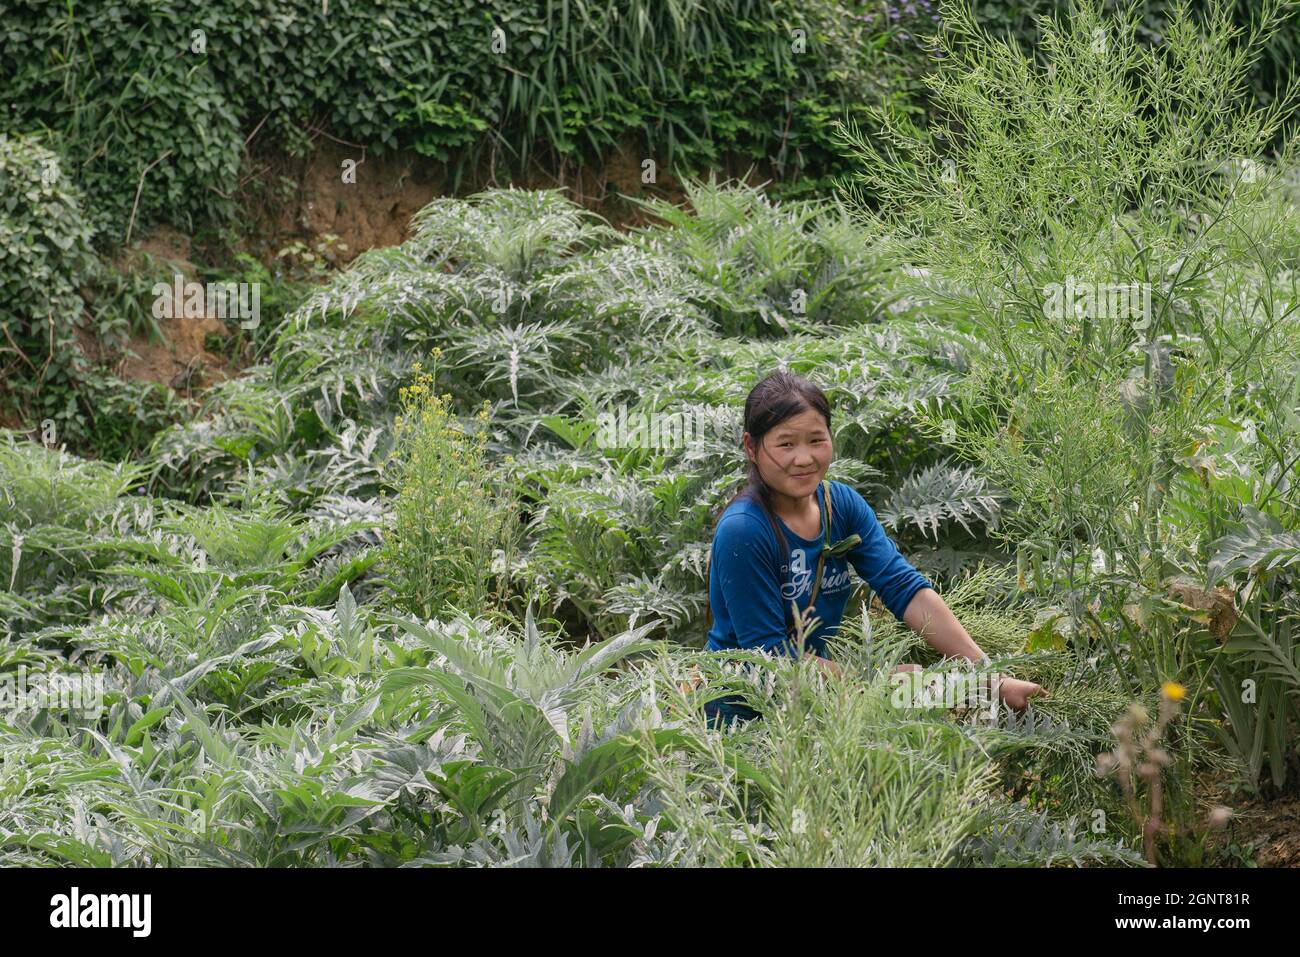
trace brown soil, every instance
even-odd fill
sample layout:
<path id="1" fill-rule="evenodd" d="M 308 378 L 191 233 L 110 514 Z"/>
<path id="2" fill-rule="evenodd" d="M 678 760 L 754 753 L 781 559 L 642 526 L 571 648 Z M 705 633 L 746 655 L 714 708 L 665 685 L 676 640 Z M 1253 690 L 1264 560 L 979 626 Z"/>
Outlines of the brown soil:
<path id="1" fill-rule="evenodd" d="M 370 247 L 395 245 L 408 238 L 410 217 L 435 198 L 450 193 L 450 178 L 444 165 L 409 151 L 389 152 L 380 157 L 360 146 L 321 137 L 310 155 L 300 160 L 279 153 L 257 159 L 257 184 L 247 190 L 248 250 L 270 265 L 279 249 L 296 239 L 310 244 L 331 233 L 347 246 L 337 254 L 341 265 Z M 577 168 L 544 169 L 535 162 L 525 173 L 500 181 L 491 159 L 459 183 L 455 193 L 465 196 L 490 187 L 512 186 L 524 189 L 565 189 L 573 201 L 601 215 L 617 229 L 647 224 L 652 218 L 630 198 L 658 197 L 677 204 L 686 199 L 680 181 L 659 169 L 656 184 L 641 183 L 644 150 L 630 137 L 599 162 Z M 733 163 L 719 173 L 721 178 L 747 176 L 750 183 L 763 182 L 758 174 Z M 355 161 L 355 183 L 343 182 L 344 161 Z M 271 185 L 287 180 L 295 185 L 288 196 Z"/>
<path id="2" fill-rule="evenodd" d="M 168 386 L 188 396 L 201 389 L 231 377 L 235 371 L 227 359 L 208 350 L 205 344 L 208 336 L 227 337 L 231 334 L 226 322 L 214 315 L 201 317 L 179 317 L 159 320 L 163 340 L 154 342 L 143 336 L 133 337 L 115 365 L 115 372 L 124 379 L 131 381 L 151 381 Z M 198 281 L 198 272 L 191 259 L 192 242 L 188 236 L 170 227 L 159 225 L 131 250 L 122 252 L 113 265 L 122 270 L 130 270 L 144 252 L 167 262 L 188 281 Z M 82 330 L 78 330 L 78 340 L 84 352 L 94 360 L 104 360 L 100 344 Z"/>
<path id="3" fill-rule="evenodd" d="M 275 266 L 279 250 L 298 240 L 313 250 L 330 234 L 338 238 L 319 251 L 337 268 L 368 248 L 396 245 L 408 238 L 411 216 L 435 198 L 450 192 L 444 165 L 405 150 L 377 156 L 369 149 L 320 135 L 307 158 L 295 158 L 277 151 L 253 159 L 254 173 L 242 193 L 244 217 L 242 248 L 269 266 Z M 575 202 L 601 215 L 616 228 L 632 228 L 654 219 L 630 199 L 656 197 L 680 204 L 686 197 L 679 181 L 660 170 L 655 184 L 642 184 L 643 149 L 630 137 L 599 164 L 546 170 L 538 163 L 508 182 L 498 182 L 496 166 L 490 159 L 455 190 L 461 196 L 491 187 L 510 185 L 527 189 L 564 188 Z M 119 359 L 115 371 L 125 379 L 159 382 L 189 395 L 231 377 L 239 370 L 204 346 L 208 335 L 229 335 L 229 328 L 217 317 L 162 320 L 163 342 L 151 342 L 139 336 L 130 342 L 128 353 Z M 172 262 L 188 281 L 197 279 L 192 238 L 163 224 L 150 230 L 132 251 L 120 254 L 116 266 L 127 270 L 141 252 Z M 89 333 L 78 336 L 85 354 L 99 361 L 109 358 Z M 754 185 L 763 180 L 759 174 L 736 165 L 719 171 L 720 178 L 743 176 Z M 355 182 L 343 182 L 344 161 L 355 160 Z"/>
<path id="4" fill-rule="evenodd" d="M 1255 846 L 1254 859 L 1260 867 L 1300 867 L 1300 799 L 1281 799 L 1269 801 L 1258 800 L 1239 810 L 1233 823 L 1232 835 L 1235 841 L 1244 846 Z"/>
<path id="5" fill-rule="evenodd" d="M 270 234 L 284 240 L 297 237 L 312 240 L 333 233 L 346 247 L 341 258 L 346 261 L 370 247 L 395 245 L 406 239 L 408 223 L 413 214 L 442 192 L 442 182 L 436 171 L 396 152 L 380 157 L 336 142 L 325 141 L 293 172 L 299 186 L 295 197 L 266 207 L 272 219 Z M 355 161 L 355 183 L 343 182 L 344 162 Z"/>
<path id="6" fill-rule="evenodd" d="M 167 385 L 187 396 L 231 377 L 232 371 L 226 359 L 207 350 L 205 340 L 210 334 L 225 338 L 231 334 L 225 322 L 217 317 L 169 319 L 164 326 L 164 340 L 159 344 L 137 337 L 130 342 L 130 353 L 120 361 L 116 371 L 122 378 L 130 381 L 147 380 Z"/>

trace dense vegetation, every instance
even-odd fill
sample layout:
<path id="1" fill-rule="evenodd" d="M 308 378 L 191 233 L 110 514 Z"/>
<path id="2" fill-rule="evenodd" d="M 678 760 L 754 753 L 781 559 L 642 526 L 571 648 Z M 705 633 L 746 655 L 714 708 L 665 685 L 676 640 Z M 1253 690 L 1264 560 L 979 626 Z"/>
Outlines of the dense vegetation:
<path id="1" fill-rule="evenodd" d="M 1297 539 L 1297 182 L 1292 148 L 1264 162 L 1291 103 L 1258 112 L 1245 94 L 1248 68 L 1224 22 L 1176 21 L 1156 47 L 1085 2 L 1062 28 L 1043 24 L 1038 67 L 951 8 L 929 95 L 936 120 L 924 131 L 885 108 L 879 138 L 840 130 L 851 176 L 836 201 L 778 200 L 745 185 L 692 182 L 686 208 L 645 200 L 658 225 L 620 234 L 554 191 L 496 190 L 426 206 L 402 246 L 367 251 L 269 330 L 264 360 L 205 394 L 202 407 L 129 461 L 90 458 L 0 432 L 0 674 L 102 680 L 103 712 L 61 709 L 33 699 L 0 712 L 0 862 L 42 864 L 1039 865 L 1225 862 L 1232 846 L 1205 823 L 1213 802 L 1294 787 L 1300 660 L 1293 637 Z M 833 400 L 834 477 L 857 486 L 998 667 L 1051 689 L 1023 715 L 898 706 L 888 670 L 903 659 L 935 663 L 926 646 L 869 600 L 851 608 L 835 650 L 845 678 L 757 655 L 748 673 L 700 651 L 711 523 L 743 475 L 735 415 L 757 376 L 779 365 L 813 378 Z M 689 441 L 652 448 L 605 443 L 599 420 L 621 408 L 719 423 Z M 1043 301 L 1067 276 L 1077 283 L 1149 284 L 1151 314 L 1054 313 Z M 766 719 L 726 734 L 705 730 L 701 702 L 730 690 L 747 695 Z M 57 191 L 27 201 L 58 211 Z"/>
<path id="2" fill-rule="evenodd" d="M 952 390 L 961 344 L 904 302 L 889 310 L 888 272 L 839 213 L 774 205 L 753 190 L 700 186 L 679 225 L 620 238 L 555 194 L 503 191 L 425 209 L 416 238 L 399 249 L 371 251 L 286 323 L 268 362 L 209 394 L 207 415 L 164 435 L 150 459 L 133 466 L 86 462 L 25 442 L 4 449 L 6 499 L 7 665 L 102 672 L 108 712 L 82 725 L 42 710 L 5 725 L 9 860 L 307 863 L 422 860 L 576 862 L 882 861 L 1133 859 L 1116 841 L 1069 834 L 1038 809 L 1009 802 L 994 784 L 1034 769 L 1088 795 L 1085 805 L 1122 813 L 1109 784 L 1090 779 L 1091 753 L 1123 699 L 1118 682 L 1088 679 L 1068 652 L 1041 651 L 1019 666 L 1059 688 L 1060 701 L 1025 722 L 957 725 L 941 715 L 901 717 L 877 668 L 902 658 L 915 639 L 876 616 L 869 648 L 845 642 L 867 699 L 765 666 L 777 684 L 754 692 L 793 695 L 809 713 L 794 737 L 755 733 L 729 744 L 705 736 L 688 668 L 697 667 L 710 688 L 749 687 L 676 639 L 697 645 L 710 521 L 740 471 L 734 435 L 720 434 L 681 450 L 597 448 L 595 410 L 736 406 L 758 371 L 781 361 L 815 376 L 835 361 L 838 450 L 833 475 L 860 484 L 882 478 L 881 515 L 917 544 L 938 525 L 927 568 L 957 569 L 973 559 L 990 497 L 984 482 L 908 433 L 909 409 Z M 773 832 L 841 797 L 805 765 L 832 733 L 851 753 L 839 791 L 870 770 L 892 786 L 855 797 L 830 834 L 773 844 Z M 1005 575 L 966 582 L 965 620 L 986 647 L 1015 656 L 1033 615 L 997 596 L 1015 588 Z M 566 650 L 559 624 L 536 620 L 538 606 L 558 610 L 589 650 Z M 793 288 L 821 289 L 803 317 L 784 309 Z M 895 833 L 927 794 L 929 824 Z M 880 322 L 836 324 L 833 317 L 875 312 Z"/>

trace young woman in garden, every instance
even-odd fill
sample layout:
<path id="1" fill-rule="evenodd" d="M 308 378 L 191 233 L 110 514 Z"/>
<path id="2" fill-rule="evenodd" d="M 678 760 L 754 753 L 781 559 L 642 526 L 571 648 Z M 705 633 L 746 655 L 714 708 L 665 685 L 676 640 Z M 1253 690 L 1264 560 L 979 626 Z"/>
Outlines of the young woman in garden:
<path id="1" fill-rule="evenodd" d="M 716 651 L 755 649 L 792 656 L 797 653 L 792 602 L 804 618 L 815 617 L 821 621 L 805 638 L 805 651 L 838 675 L 839 667 L 826 658 L 826 639 L 837 630 L 853 588 L 848 569 L 850 563 L 871 586 L 887 609 L 944 656 L 983 662 L 986 657 L 928 581 L 903 558 L 860 493 L 843 483 L 822 481 L 833 458 L 829 403 L 821 389 L 797 375 L 779 370 L 767 376 L 752 389 L 745 404 L 743 442 L 749 463 L 748 484 L 728 505 L 717 523 L 710 561 L 709 590 L 712 618 L 707 647 Z M 759 716 L 735 695 L 705 705 L 711 725 Z M 1044 689 L 1034 683 L 1004 676 L 999 684 L 1001 700 L 1017 711 Z"/>

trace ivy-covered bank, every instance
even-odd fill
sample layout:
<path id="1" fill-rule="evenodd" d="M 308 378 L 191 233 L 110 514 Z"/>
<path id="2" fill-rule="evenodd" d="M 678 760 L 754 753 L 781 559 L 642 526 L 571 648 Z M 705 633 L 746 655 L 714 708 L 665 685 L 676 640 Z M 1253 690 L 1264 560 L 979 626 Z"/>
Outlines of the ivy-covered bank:
<path id="1" fill-rule="evenodd" d="M 120 240 L 134 213 L 136 229 L 158 219 L 186 229 L 231 218 L 251 147 L 271 142 L 291 151 L 304 149 L 316 129 L 375 150 L 404 148 L 447 164 L 455 180 L 481 162 L 491 162 L 503 181 L 533 160 L 551 168 L 593 160 L 633 133 L 663 169 L 705 170 L 730 152 L 766 165 L 782 180 L 830 174 L 840 168 L 829 145 L 833 122 L 845 112 L 889 97 L 909 84 L 905 73 L 885 68 L 883 45 L 917 17 L 861 19 L 868 5 L 784 0 L 576 0 L 560 4 L 506 0 L 333 0 L 164 0 L 118 4 L 11 0 L 0 27 L 0 80 L 10 100 L 0 130 L 46 133 L 92 201 L 91 217 L 105 241 Z"/>
<path id="2" fill-rule="evenodd" d="M 554 171 L 596 161 L 628 137 L 665 172 L 690 176 L 718 166 L 726 156 L 759 164 L 783 190 L 810 193 L 849 169 L 833 146 L 834 123 L 885 102 L 924 123 L 928 98 L 920 79 L 935 63 L 923 40 L 940 20 L 939 2 L 838 2 L 834 0 L 300 0 L 139 0 L 127 3 L 6 0 L 0 7 L 0 85 L 7 93 L 0 132 L 41 134 L 89 199 L 86 213 L 101 244 L 110 245 L 157 220 L 189 231 L 232 220 L 259 147 L 301 152 L 320 133 L 377 151 L 404 148 L 447 165 L 453 187 L 471 170 L 488 163 L 503 184 L 533 162 Z M 1040 16 L 1059 13 L 1059 3 L 1031 1 L 974 3 L 975 17 L 993 33 L 1012 33 L 1026 50 L 1036 48 Z M 1285 29 L 1263 50 L 1252 80 L 1255 99 L 1267 103 L 1296 66 L 1297 33 Z M 1144 41 L 1161 37 L 1171 2 L 1141 2 Z M 1250 24 L 1255 4 L 1232 4 L 1237 25 Z"/>

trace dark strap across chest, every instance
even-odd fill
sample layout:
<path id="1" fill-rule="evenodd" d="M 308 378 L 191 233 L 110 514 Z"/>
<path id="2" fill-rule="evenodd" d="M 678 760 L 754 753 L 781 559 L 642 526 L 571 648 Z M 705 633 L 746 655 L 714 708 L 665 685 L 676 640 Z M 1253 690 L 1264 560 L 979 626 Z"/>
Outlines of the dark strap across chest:
<path id="1" fill-rule="evenodd" d="M 821 516 L 823 535 L 823 546 L 820 552 L 814 576 L 810 599 L 801 617 L 806 617 L 814 606 L 818 596 L 826 558 L 831 546 L 831 524 L 833 511 L 829 480 L 822 480 L 823 494 L 821 508 Z M 788 626 L 788 632 L 793 633 L 795 624 L 791 620 Z"/>

